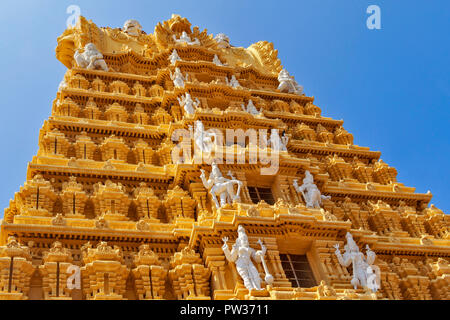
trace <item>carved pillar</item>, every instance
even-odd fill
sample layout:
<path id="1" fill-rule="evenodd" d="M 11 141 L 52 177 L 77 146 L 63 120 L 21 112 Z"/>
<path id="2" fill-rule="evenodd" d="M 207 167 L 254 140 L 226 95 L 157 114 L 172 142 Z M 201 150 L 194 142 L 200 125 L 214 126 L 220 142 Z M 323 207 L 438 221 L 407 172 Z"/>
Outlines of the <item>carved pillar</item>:
<path id="1" fill-rule="evenodd" d="M 91 197 L 95 205 L 96 215 L 98 217 L 103 216 L 107 220 L 117 221 L 121 221 L 128 220 L 128 217 L 127 217 L 130 200 L 128 196 L 125 191 L 125 188 L 119 183 L 114 183 L 108 180 L 104 184 L 100 182 L 94 185 L 94 195 Z"/>
<path id="2" fill-rule="evenodd" d="M 387 235 L 397 237 L 407 237 L 408 233 L 402 229 L 400 217 L 398 213 L 393 210 L 390 206 L 382 201 L 380 200 L 376 203 L 369 201 L 367 207 L 370 213 L 370 219 L 373 223 L 378 232 L 383 235 Z"/>
<path id="3" fill-rule="evenodd" d="M 434 299 L 450 300 L 450 265 L 448 261 L 444 259 L 439 258 L 437 262 L 432 264 L 432 269 L 434 274 L 436 278 L 431 281 L 431 288 L 432 294 Z"/>
<path id="4" fill-rule="evenodd" d="M 274 195 L 275 201 L 278 197 L 290 203 L 293 203 L 293 199 L 295 201 L 291 196 L 290 189 L 289 177 L 284 175 L 277 175 L 275 181 L 276 186 Z"/>
<path id="5" fill-rule="evenodd" d="M 1 247 L 0 248 L 0 300 L 27 300 L 30 287 L 30 279 L 35 270 L 32 265 L 30 251 L 28 247 L 20 245 L 14 237 L 9 237 L 6 245 Z"/>
<path id="6" fill-rule="evenodd" d="M 57 197 L 52 185 L 49 181 L 45 180 L 41 175 L 37 175 L 32 179 L 27 181 L 16 195 L 16 203 L 21 215 L 40 216 L 52 216 L 53 205 Z"/>
<path id="7" fill-rule="evenodd" d="M 106 242 L 100 242 L 94 250 L 89 243 L 82 248 L 83 256 L 83 261 L 86 265 L 81 268 L 82 273 L 83 289 L 87 300 L 122 300 L 126 291 L 126 283 L 129 273 L 127 268 L 124 263 L 122 252 L 119 248 L 113 248 L 108 246 Z"/>
<path id="8" fill-rule="evenodd" d="M 149 221 L 151 219 L 159 223 L 158 216 L 158 210 L 161 204 L 161 202 L 157 196 L 154 193 L 153 189 L 148 187 L 145 183 L 141 183 L 139 187 L 135 189 L 134 193 L 135 197 L 134 200 L 136 204 L 139 217 Z"/>
<path id="9" fill-rule="evenodd" d="M 189 187 L 189 191 L 192 196 L 197 203 L 198 212 L 197 221 L 201 221 L 205 219 L 212 218 L 213 218 L 213 212 L 207 208 L 207 196 L 208 192 L 207 191 L 204 187 L 202 183 L 190 183 Z"/>
<path id="10" fill-rule="evenodd" d="M 242 187 L 240 196 L 243 203 L 252 203 L 252 202 L 248 189 L 247 185 L 247 181 L 245 172 L 237 171 L 236 173 L 235 171 L 236 179 L 242 182 Z"/>
<path id="11" fill-rule="evenodd" d="M 187 247 L 180 252 L 177 252 L 172 259 L 170 265 L 171 269 L 169 272 L 169 277 L 172 281 L 175 292 L 179 300 L 210 300 L 210 290 L 209 281 L 210 273 L 209 269 L 204 267 L 202 260 L 197 252 L 196 253 Z"/>
<path id="12" fill-rule="evenodd" d="M 139 252 L 134 258 L 134 261 L 136 268 L 132 270 L 136 280 L 136 288 L 139 300 L 151 300 L 162 299 L 165 292 L 165 280 L 168 272 L 162 267 L 157 255 L 151 250 L 148 245 L 141 245 Z"/>
<path id="13" fill-rule="evenodd" d="M 167 210 L 167 214 L 170 221 L 174 221 L 180 218 L 189 219 L 193 220 L 194 219 L 196 203 L 194 199 L 184 190 L 178 186 L 173 189 L 168 191 L 165 199 L 163 202 Z"/>
<path id="14" fill-rule="evenodd" d="M 221 249 L 214 247 L 212 248 L 205 248 L 203 255 L 205 261 L 205 265 L 210 269 L 211 273 L 211 290 L 215 299 L 222 299 L 220 298 L 226 291 L 230 291 L 232 290 L 227 288 L 225 277 L 225 258 Z"/>
<path id="15" fill-rule="evenodd" d="M 45 300 L 71 300 L 71 292 L 72 290 L 67 287 L 67 279 L 70 275 L 67 271 L 72 264 L 73 259 L 70 250 L 63 248 L 62 244 L 58 241 L 54 243 L 49 251 L 44 252 L 43 259 L 44 264 L 39 267 L 41 273 L 43 278 L 43 289 Z"/>

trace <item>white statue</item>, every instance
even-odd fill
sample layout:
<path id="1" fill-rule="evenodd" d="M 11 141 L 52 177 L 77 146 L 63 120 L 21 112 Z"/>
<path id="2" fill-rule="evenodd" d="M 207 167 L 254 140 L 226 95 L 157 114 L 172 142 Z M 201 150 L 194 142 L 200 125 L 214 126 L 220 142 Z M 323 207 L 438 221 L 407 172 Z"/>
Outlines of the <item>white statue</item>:
<path id="1" fill-rule="evenodd" d="M 322 200 L 328 200 L 332 198 L 329 196 L 323 196 L 314 182 L 313 176 L 311 175 L 309 171 L 305 171 L 305 177 L 303 181 L 303 185 L 299 187 L 298 184 L 298 180 L 296 179 L 293 184 L 296 191 L 302 193 L 304 199 L 306 203 L 306 208 L 320 208 L 322 204 Z"/>
<path id="2" fill-rule="evenodd" d="M 181 72 L 179 68 L 178 67 L 174 69 L 176 70 L 175 71 L 173 75 L 171 71 L 170 72 L 170 77 L 173 82 L 175 87 L 178 88 L 184 88 L 184 82 L 188 80 L 188 76 L 187 72 L 185 77 L 184 77 Z"/>
<path id="3" fill-rule="evenodd" d="M 240 201 L 240 193 L 242 186 L 242 182 L 234 178 L 230 171 L 228 174 L 233 179 L 224 178 L 220 170 L 214 161 L 212 164 L 212 170 L 210 176 L 208 180 L 206 180 L 205 171 L 201 168 L 201 179 L 205 188 L 209 191 L 215 204 L 217 209 L 221 208 L 227 204 L 231 204 L 235 201 Z M 238 186 L 236 194 L 234 191 L 234 187 L 236 185 Z M 220 205 L 217 199 L 218 195 L 220 198 Z"/>
<path id="4" fill-rule="evenodd" d="M 68 87 L 68 86 L 65 80 L 62 80 L 59 85 L 58 89 L 58 93 L 59 92 Z"/>
<path id="5" fill-rule="evenodd" d="M 203 124 L 199 119 L 195 124 L 194 140 L 197 147 L 203 152 L 204 152 L 208 153 L 212 151 L 215 140 L 216 142 L 217 136 L 215 133 L 206 131 Z M 214 137 L 214 143 L 212 139 L 212 138 Z M 189 128 L 192 129 L 191 125 Z"/>
<path id="6" fill-rule="evenodd" d="M 171 62 L 171 65 L 175 65 L 176 61 L 182 61 L 182 59 L 180 58 L 176 49 L 175 48 L 169 57 L 169 61 Z"/>
<path id="7" fill-rule="evenodd" d="M 245 287 L 249 290 L 262 290 L 261 285 L 261 279 L 258 271 L 251 259 L 252 257 L 257 263 L 262 262 L 266 274 L 265 279 L 266 283 L 270 286 L 273 282 L 273 277 L 268 270 L 264 258 L 267 250 L 260 238 L 258 242 L 261 246 L 261 250 L 257 251 L 250 247 L 247 235 L 244 228 L 240 225 L 238 228 L 238 237 L 230 252 L 227 243 L 229 239 L 226 237 L 222 239 L 224 243 L 222 249 L 227 260 L 235 263 L 237 271 L 243 280 Z"/>
<path id="8" fill-rule="evenodd" d="M 268 141 L 267 140 L 267 145 L 271 147 L 273 149 L 272 150 L 280 152 L 281 151 L 287 151 L 287 145 L 289 140 L 289 136 L 288 138 L 284 132 L 281 138 L 280 137 L 277 129 L 272 129 L 271 131 L 271 135 Z"/>
<path id="9" fill-rule="evenodd" d="M 229 37 L 222 33 L 220 33 L 216 35 L 215 40 L 218 44 L 218 47 L 221 48 L 228 48 L 230 47 L 230 43 Z"/>
<path id="10" fill-rule="evenodd" d="M 285 132 L 283 132 L 281 139 L 281 151 L 287 151 L 287 146 L 289 141 L 289 137 L 287 136 Z"/>
<path id="11" fill-rule="evenodd" d="M 133 19 L 129 19 L 131 20 L 127 20 L 124 24 L 123 29 L 124 32 L 131 36 L 136 36 L 136 37 L 142 34 L 142 27 L 138 21 Z"/>
<path id="12" fill-rule="evenodd" d="M 244 104 L 241 105 L 241 106 L 243 110 L 244 111 L 249 113 L 253 115 L 258 115 L 262 113 L 262 109 L 259 111 L 257 110 L 255 105 L 254 105 L 252 100 L 250 99 L 246 108 Z"/>
<path id="13" fill-rule="evenodd" d="M 303 94 L 303 87 L 298 84 L 294 77 L 290 75 L 288 71 L 284 69 L 282 69 L 279 74 L 278 79 L 280 83 L 279 87 L 278 88 L 281 92 L 292 93 L 300 95 Z"/>
<path id="14" fill-rule="evenodd" d="M 104 71 L 109 71 L 108 67 L 104 59 L 102 54 L 98 51 L 95 45 L 89 42 L 84 48 L 84 52 L 80 54 L 78 50 L 74 53 L 74 58 L 78 66 L 82 68 L 85 68 L 90 70 L 101 69 Z"/>
<path id="15" fill-rule="evenodd" d="M 186 95 L 181 97 L 181 99 L 179 98 L 177 98 L 179 102 L 180 106 L 184 107 L 185 113 L 191 115 L 195 113 L 195 109 L 200 105 L 200 102 L 198 98 L 197 97 L 194 103 L 194 101 L 189 93 L 186 93 Z"/>
<path id="16" fill-rule="evenodd" d="M 178 40 L 174 34 L 173 37 L 173 38 L 176 43 L 185 43 L 189 45 L 200 45 L 200 41 L 199 40 L 195 38 L 193 42 L 191 39 L 185 31 L 183 31 L 182 34 Z"/>
<path id="17" fill-rule="evenodd" d="M 353 239 L 352 235 L 348 232 L 346 235 L 347 243 L 344 247 L 345 251 L 343 255 L 341 254 L 338 243 L 334 247 L 336 248 L 335 253 L 340 264 L 345 267 L 352 265 L 353 272 L 353 276 L 351 283 L 356 291 L 358 285 L 364 288 L 367 287 L 375 293 L 380 287 L 380 271 L 379 267 L 373 264 L 376 258 L 376 254 L 372 251 L 367 244 L 366 249 L 366 258 L 359 248 Z"/>
<path id="18" fill-rule="evenodd" d="M 216 55 L 218 54 L 215 54 L 213 59 L 213 63 L 218 66 L 225 66 L 220 60 L 218 56 Z"/>
<path id="19" fill-rule="evenodd" d="M 231 80 L 228 80 L 228 77 L 225 78 L 226 80 L 227 85 L 233 87 L 231 88 L 236 88 L 241 87 L 240 83 L 238 81 L 235 76 L 236 75 L 232 75 Z"/>

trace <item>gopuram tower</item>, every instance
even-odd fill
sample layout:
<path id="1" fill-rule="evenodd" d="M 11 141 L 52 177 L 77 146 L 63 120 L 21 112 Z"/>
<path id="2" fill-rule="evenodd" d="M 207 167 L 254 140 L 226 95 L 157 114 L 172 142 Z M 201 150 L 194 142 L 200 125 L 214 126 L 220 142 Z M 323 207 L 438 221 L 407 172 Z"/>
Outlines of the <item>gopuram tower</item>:
<path id="1" fill-rule="evenodd" d="M 235 47 L 225 34 L 210 35 L 176 14 L 170 19 L 157 25 L 153 34 L 145 33 L 137 20 L 128 20 L 122 28 L 101 28 L 81 17 L 76 26 L 65 31 L 58 39 L 56 58 L 68 68 L 53 103 L 52 113 L 39 132 L 39 152 L 28 165 L 27 180 L 14 196 L 4 214 L 0 237 L 0 299 L 91 300 L 172 300 L 277 299 L 307 300 L 392 299 L 450 299 L 450 217 L 430 203 L 432 193 L 422 194 L 396 180 L 397 170 L 380 160 L 380 153 L 354 144 L 352 134 L 345 130 L 342 121 L 325 117 L 291 74 L 283 68 L 272 43 L 260 41 L 247 48 Z"/>

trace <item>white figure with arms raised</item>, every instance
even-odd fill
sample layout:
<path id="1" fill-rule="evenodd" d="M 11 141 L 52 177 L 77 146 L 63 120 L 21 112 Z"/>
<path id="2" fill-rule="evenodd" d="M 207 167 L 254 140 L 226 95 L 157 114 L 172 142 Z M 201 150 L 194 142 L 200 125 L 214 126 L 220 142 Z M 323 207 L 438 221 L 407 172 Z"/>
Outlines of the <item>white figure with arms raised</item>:
<path id="1" fill-rule="evenodd" d="M 221 208 L 228 204 L 233 204 L 234 201 L 240 201 L 240 192 L 243 185 L 242 182 L 234 178 L 230 171 L 228 174 L 233 179 L 228 179 L 223 176 L 220 170 L 214 161 L 212 164 L 212 169 L 208 180 L 206 180 L 206 175 L 204 170 L 201 170 L 201 175 L 200 177 L 205 188 L 208 190 L 212 197 L 212 199 L 215 204 L 217 209 Z M 234 187 L 237 184 L 237 191 L 235 194 Z M 220 199 L 220 205 L 217 199 L 218 195 Z"/>
<path id="2" fill-rule="evenodd" d="M 200 41 L 198 39 L 194 39 L 194 41 L 191 40 L 191 39 L 185 31 L 183 31 L 179 39 L 178 40 L 174 34 L 173 37 L 173 38 L 176 43 L 185 43 L 188 45 L 200 45 Z"/>
<path id="3" fill-rule="evenodd" d="M 311 175 L 309 171 L 306 171 L 302 186 L 298 186 L 298 179 L 294 180 L 293 185 L 297 192 L 301 193 L 306 203 L 306 208 L 320 208 L 322 204 L 322 200 L 328 200 L 332 197 L 321 195 L 321 194 L 318 188 L 314 182 L 313 176 Z"/>
<path id="4" fill-rule="evenodd" d="M 247 112 L 253 115 L 258 115 L 262 113 L 262 108 L 259 112 L 257 109 L 252 100 L 250 99 L 246 108 L 244 104 L 241 105 L 243 111 Z"/>
<path id="5" fill-rule="evenodd" d="M 200 104 L 200 102 L 198 98 L 197 97 L 194 103 L 194 101 L 189 93 L 186 93 L 186 95 L 181 97 L 181 99 L 179 98 L 177 98 L 179 102 L 180 106 L 184 107 L 185 113 L 192 115 L 194 114 L 196 109 Z"/>
<path id="6" fill-rule="evenodd" d="M 340 264 L 345 267 L 352 265 L 353 272 L 353 276 L 351 283 L 354 287 L 355 291 L 359 285 L 364 288 L 368 287 L 375 293 L 380 287 L 380 270 L 378 266 L 374 265 L 374 262 L 376 258 L 376 254 L 371 250 L 367 244 L 366 249 L 366 258 L 363 253 L 362 253 L 354 240 L 352 235 L 348 232 L 346 235 L 347 243 L 344 247 L 345 253 L 342 255 L 339 248 L 339 244 L 335 244 L 335 253 Z"/>
<path id="7" fill-rule="evenodd" d="M 227 76 L 226 79 L 225 77 L 227 85 L 235 89 L 236 88 L 237 88 L 241 87 L 240 83 L 238 81 L 235 76 L 236 75 L 232 75 L 231 80 L 229 80 Z"/>
<path id="8" fill-rule="evenodd" d="M 228 238 L 226 237 L 222 239 L 224 243 L 222 249 L 227 260 L 235 263 L 238 274 L 240 275 L 244 282 L 245 287 L 249 290 L 262 290 L 261 285 L 261 279 L 258 271 L 252 261 L 252 259 L 256 262 L 263 264 L 266 273 L 265 282 L 270 285 L 273 283 L 273 276 L 268 271 L 264 259 L 267 250 L 260 239 L 258 243 L 261 245 L 261 250 L 257 251 L 250 247 L 247 235 L 244 227 L 240 226 L 238 228 L 238 237 L 235 244 L 233 246 L 231 251 L 229 250 L 227 242 L 228 242 Z"/>
<path id="9" fill-rule="evenodd" d="M 175 71 L 173 75 L 172 72 L 168 71 L 170 72 L 170 77 L 174 84 L 175 88 L 184 88 L 185 82 L 186 81 L 188 81 L 188 74 L 184 77 L 179 68 L 178 67 L 174 69 L 176 70 Z"/>
<path id="10" fill-rule="evenodd" d="M 171 62 L 171 65 L 175 65 L 176 61 L 182 61 L 182 60 L 178 54 L 177 50 L 175 48 L 169 57 L 169 61 Z"/>

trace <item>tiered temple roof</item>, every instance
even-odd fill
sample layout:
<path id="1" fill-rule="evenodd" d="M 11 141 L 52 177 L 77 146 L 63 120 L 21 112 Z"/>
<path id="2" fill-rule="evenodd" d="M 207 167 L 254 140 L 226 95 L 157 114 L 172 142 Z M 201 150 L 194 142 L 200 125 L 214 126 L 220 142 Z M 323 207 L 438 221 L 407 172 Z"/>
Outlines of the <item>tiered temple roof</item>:
<path id="1" fill-rule="evenodd" d="M 122 28 L 101 28 L 81 17 L 76 27 L 67 29 L 58 39 L 56 56 L 68 69 L 52 106 L 52 114 L 39 132 L 39 151 L 29 164 L 25 183 L 14 196 L 5 212 L 0 235 L 0 261 L 3 265 L 0 280 L 0 299 L 449 299 L 450 217 L 430 203 L 432 195 L 416 193 L 414 188 L 397 181 L 397 170 L 382 161 L 380 152 L 353 144 L 353 135 L 343 128 L 343 121 L 324 117 L 313 96 L 279 91 L 278 75 L 283 68 L 272 43 L 262 41 L 245 48 L 226 45 L 180 16 L 173 15 L 171 19 L 157 25 L 153 34 L 131 35 Z M 201 170 L 212 171 L 209 163 L 174 163 L 171 154 L 177 143 L 171 139 L 178 129 L 191 129 L 200 120 L 205 127 L 225 133 L 226 129 L 277 129 L 289 138 L 286 152 L 280 152 L 279 169 L 274 175 L 260 175 L 261 163 L 251 163 L 249 145 L 225 145 L 223 158 L 239 149 L 245 154 L 245 163 L 219 163 L 221 173 L 231 172 L 243 185 L 239 201 L 217 209 L 200 176 Z M 251 247 L 258 247 L 257 240 L 262 239 L 267 248 L 266 261 L 275 281 L 257 292 L 247 290 L 232 263 L 227 262 L 221 249 L 224 237 L 236 239 L 238 225 L 245 226 Z M 381 274 L 381 287 L 375 295 L 352 287 L 350 271 L 340 265 L 334 253 L 336 243 L 343 247 L 347 231 L 351 233 L 360 248 L 370 247 L 376 254 Z M 321 193 L 331 197 L 323 200 L 322 208 L 310 208 L 293 185 L 295 179 L 303 180 L 306 170 L 311 173 Z M 93 43 L 102 54 L 109 71 L 80 68 L 74 58 L 75 51 L 83 51 L 87 43 Z M 72 264 L 79 267 L 83 285 L 80 289 L 67 287 L 67 275 Z M 195 113 L 189 115 L 177 101 L 187 93 L 201 102 Z M 305 257 L 308 266 L 301 269 L 286 269 L 285 258 L 294 259 Z M 183 87 L 175 87 L 171 77 L 177 67 L 188 76 Z M 250 99 L 262 113 L 255 116 L 241 109 Z M 316 286 L 299 286 L 298 272 L 303 271 Z M 200 43 L 192 45 L 176 42 L 183 32 Z M 169 58 L 175 49 L 181 59 L 172 64 Z M 240 84 L 236 87 L 230 86 L 228 81 L 233 75 Z M 224 65 L 213 63 L 215 54 Z M 265 271 L 258 265 L 258 270 L 262 276 Z"/>

